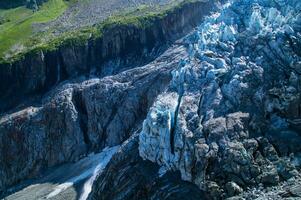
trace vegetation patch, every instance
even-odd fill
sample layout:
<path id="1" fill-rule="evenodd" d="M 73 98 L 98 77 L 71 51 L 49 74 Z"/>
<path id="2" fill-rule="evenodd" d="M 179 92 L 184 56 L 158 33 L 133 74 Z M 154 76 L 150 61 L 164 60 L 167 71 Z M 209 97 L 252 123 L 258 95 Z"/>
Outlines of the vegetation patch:
<path id="1" fill-rule="evenodd" d="M 79 46 L 85 44 L 89 39 L 93 41 L 102 37 L 104 31 L 115 26 L 135 26 L 139 28 L 145 28 L 151 26 L 156 20 L 164 18 L 169 14 L 180 8 L 186 4 L 195 2 L 199 0 L 187 0 L 180 3 L 178 2 L 169 4 L 166 6 L 152 6 L 152 7 L 143 5 L 133 10 L 128 10 L 120 14 L 112 16 L 100 23 L 94 26 L 82 28 L 75 31 L 70 31 L 62 34 L 57 37 L 51 37 L 51 30 L 47 33 L 40 33 L 40 35 L 35 35 L 34 37 L 30 37 L 31 30 L 26 26 L 28 28 L 26 37 L 22 35 L 22 31 L 16 31 L 10 30 L 17 35 L 21 33 L 22 37 L 13 37 L 18 40 L 18 42 L 25 46 L 19 46 L 19 51 L 12 49 L 12 53 L 8 55 L 6 50 L 13 44 L 17 45 L 16 41 L 6 42 L 6 47 L 2 47 L 0 42 L 0 63 L 12 63 L 22 58 L 27 54 L 41 51 L 45 52 L 50 51 L 54 51 L 60 47 L 72 45 Z M 43 8 L 38 11 L 37 15 L 41 17 L 40 22 L 53 19 L 66 9 L 67 5 L 63 0 L 51 0 L 41 7 Z M 43 14 L 38 14 L 47 6 L 55 2 L 61 3 L 61 9 L 57 10 L 56 15 L 49 16 L 48 18 L 42 18 Z M 2 31 L 0 31 L 0 41 L 4 41 L 1 37 L 3 37 Z M 17 12 L 20 16 L 25 13 L 24 9 L 23 12 Z M 26 8 L 17 8 L 21 10 Z M 46 34 L 50 34 L 47 37 Z M 36 15 L 35 13 L 31 15 Z"/>
<path id="2" fill-rule="evenodd" d="M 32 23 L 42 23 L 50 21 L 56 18 L 64 12 L 68 6 L 66 2 L 62 0 L 50 0 L 44 4 L 35 12 L 29 9 L 24 6 L 11 9 L 0 10 L 0 57 L 5 57 L 5 54 L 10 51 L 14 52 L 23 51 L 24 46 L 30 43 L 31 37 L 33 33 Z"/>

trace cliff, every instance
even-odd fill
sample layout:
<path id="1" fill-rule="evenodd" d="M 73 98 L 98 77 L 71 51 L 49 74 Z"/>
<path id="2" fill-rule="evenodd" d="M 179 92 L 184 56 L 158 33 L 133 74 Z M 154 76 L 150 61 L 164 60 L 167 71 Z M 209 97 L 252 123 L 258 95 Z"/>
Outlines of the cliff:
<path id="1" fill-rule="evenodd" d="M 0 190 L 4 199 L 106 199 L 110 200 L 155 199 L 267 199 L 301 198 L 301 146 L 301 69 L 301 36 L 301 2 L 297 0 L 237 0 L 228 2 L 190 1 L 163 12 L 113 19 L 70 36 L 24 52 L 4 64 L 0 74 L 4 84 L 1 90 L 6 96 L 2 97 L 4 113 L 0 119 Z"/>
<path id="2" fill-rule="evenodd" d="M 25 58 L 14 63 L 1 66 L 1 92 L 4 94 L 1 99 L 3 109 L 13 106 L 25 98 L 34 96 L 38 94 L 45 94 L 42 100 L 25 108 L 3 116 L 0 121 L 0 160 L 2 164 L 0 168 L 1 179 L 0 184 L 0 189 L 4 192 L 7 187 L 15 184 L 25 179 L 36 177 L 46 169 L 66 162 L 75 161 L 91 152 L 96 152 L 108 146 L 114 146 L 120 144 L 131 135 L 131 131 L 139 126 L 146 115 L 147 110 L 152 104 L 157 95 L 165 90 L 170 78 L 170 71 L 178 63 L 181 56 L 167 62 L 166 58 L 172 55 L 183 55 L 183 47 L 168 51 L 154 61 L 143 67 L 136 67 L 155 58 L 168 44 L 192 29 L 202 17 L 215 7 L 213 3 L 194 2 L 194 3 L 183 4 L 162 17 L 153 17 L 147 27 L 113 24 L 106 29 L 101 37 L 95 40 L 89 40 L 80 45 L 72 42 L 53 51 L 39 51 L 25 56 Z M 71 80 L 58 84 L 67 79 Z"/>
<path id="3" fill-rule="evenodd" d="M 153 194 L 159 199 L 171 199 L 186 192 L 169 189 L 168 196 L 164 196 L 172 181 L 167 181 L 163 187 L 157 188 L 157 181 L 170 177 L 170 173 L 180 173 L 181 180 L 197 185 L 200 192 L 194 192 L 190 188 L 191 194 L 205 192 L 201 197 L 205 199 L 269 199 L 300 198 L 301 187 L 298 181 L 300 177 L 300 121 L 301 115 L 300 80 L 300 33 L 301 29 L 300 1 L 268 1 L 239 0 L 230 2 L 222 7 L 221 10 L 205 19 L 194 32 L 185 38 L 188 57 L 181 60 L 177 67 L 172 72 L 172 78 L 166 91 L 160 94 L 149 111 L 138 134 L 138 145 L 124 154 L 135 154 L 127 160 L 131 161 L 138 153 L 145 163 L 151 161 L 156 167 L 157 174 L 153 175 L 154 180 L 143 179 L 143 190 L 134 184 L 141 180 L 135 176 L 129 181 L 123 181 L 126 173 L 136 174 L 126 167 L 119 171 L 111 170 L 118 166 L 124 166 L 125 162 L 121 159 L 113 158 L 104 171 L 96 180 L 91 195 L 91 199 L 154 199 Z M 137 147 L 139 152 L 132 151 Z M 137 166 L 138 160 L 132 165 Z M 200 199 L 192 196 L 191 199 Z M 108 197 L 106 191 L 112 196 Z M 129 140 L 134 143 L 135 139 Z M 293 186 L 290 190 L 289 185 Z"/>
<path id="4" fill-rule="evenodd" d="M 140 64 L 145 63 L 153 59 L 157 56 L 164 46 L 191 30 L 210 9 L 212 3 L 205 3 L 197 1 L 189 3 L 183 3 L 179 6 L 168 11 L 162 16 L 149 16 L 138 19 L 142 25 L 133 24 L 131 22 L 123 24 L 114 23 L 107 25 L 103 30 L 102 35 L 96 38 L 86 39 L 75 38 L 64 42 L 53 49 L 37 49 L 29 52 L 11 63 L 4 63 L 0 64 L 0 78 L 3 82 L 0 86 L 0 93 L 2 94 L 0 98 L 0 111 L 4 112 L 17 105 L 28 98 L 38 94 L 43 94 L 56 84 L 69 78 L 93 72 L 101 76 L 115 74 L 127 68 L 129 64 Z"/>

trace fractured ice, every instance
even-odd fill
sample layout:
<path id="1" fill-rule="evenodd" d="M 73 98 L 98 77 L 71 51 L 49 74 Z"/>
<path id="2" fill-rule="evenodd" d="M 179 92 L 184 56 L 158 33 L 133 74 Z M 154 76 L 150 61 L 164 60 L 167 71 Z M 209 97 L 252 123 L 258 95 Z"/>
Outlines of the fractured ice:
<path id="1" fill-rule="evenodd" d="M 205 186 L 209 160 L 216 160 L 220 162 L 221 174 L 231 173 L 247 184 L 253 184 L 258 177 L 264 181 L 264 171 L 271 168 L 276 169 L 274 165 L 263 166 L 260 172 L 253 173 L 258 165 L 252 156 L 252 152 L 246 144 L 253 144 L 255 149 L 259 142 L 249 137 L 250 132 L 263 135 L 263 130 L 276 129 L 280 131 L 288 127 L 282 120 L 298 118 L 300 114 L 296 113 L 285 114 L 295 102 L 299 102 L 301 66 L 301 0 L 236 0 L 228 3 L 216 13 L 206 18 L 196 31 L 185 39 L 189 56 L 188 60 L 183 60 L 173 72 L 173 79 L 167 92 L 159 96 L 157 101 L 150 110 L 140 133 L 139 151 L 141 157 L 152 161 L 171 170 L 180 170 L 183 179 L 194 182 L 201 188 Z M 238 159 L 237 163 L 230 167 L 226 161 L 232 156 Z M 278 180 L 277 172 L 274 180 Z"/>

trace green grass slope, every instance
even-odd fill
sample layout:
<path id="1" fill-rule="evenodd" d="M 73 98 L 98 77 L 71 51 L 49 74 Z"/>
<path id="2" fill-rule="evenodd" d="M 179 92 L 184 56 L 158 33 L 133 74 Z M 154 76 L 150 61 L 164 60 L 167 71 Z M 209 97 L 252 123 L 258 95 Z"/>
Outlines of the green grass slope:
<path id="1" fill-rule="evenodd" d="M 0 20 L 4 18 L 4 23 L 0 27 L 0 63 L 12 63 L 22 58 L 25 54 L 32 53 L 39 51 L 49 51 L 54 50 L 61 46 L 72 44 L 76 45 L 80 45 L 84 43 L 89 39 L 96 39 L 102 36 L 103 31 L 107 29 L 108 27 L 116 25 L 127 25 L 143 27 L 151 25 L 155 19 L 161 18 L 167 15 L 175 9 L 182 6 L 187 3 L 196 2 L 200 0 L 192 0 L 174 1 L 164 6 L 146 6 L 142 5 L 133 10 L 129 8 L 127 11 L 122 12 L 117 15 L 113 15 L 101 22 L 93 26 L 89 26 L 74 30 L 65 32 L 57 36 L 52 34 L 52 30 L 48 30 L 43 32 L 35 33 L 33 31 L 32 25 L 35 23 L 44 23 L 55 19 L 63 13 L 69 6 L 78 1 L 78 0 L 65 1 L 63 0 L 48 0 L 36 13 L 24 7 L 19 7 L 14 9 L 4 10 L 0 10 Z M 85 1 L 89 2 L 89 0 L 83 0 Z"/>
<path id="2" fill-rule="evenodd" d="M 0 25 L 0 57 L 5 57 L 6 52 L 8 55 L 10 50 L 15 53 L 24 49 L 27 44 L 35 39 L 30 36 L 33 36 L 33 32 L 32 23 L 42 23 L 47 22 L 53 20 L 63 13 L 67 8 L 69 4 L 62 0 L 50 0 L 42 5 L 38 11 L 34 12 L 24 6 L 11 9 L 0 10 L 0 18 L 2 22 Z"/>

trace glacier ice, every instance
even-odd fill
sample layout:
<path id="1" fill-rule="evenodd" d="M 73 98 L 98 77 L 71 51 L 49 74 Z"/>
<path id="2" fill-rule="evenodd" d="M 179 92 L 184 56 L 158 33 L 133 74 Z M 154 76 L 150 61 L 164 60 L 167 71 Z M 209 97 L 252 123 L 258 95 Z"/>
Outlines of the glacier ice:
<path id="1" fill-rule="evenodd" d="M 252 156 L 259 144 L 266 140 L 249 138 L 249 130 L 259 133 L 270 128 L 279 130 L 287 128 L 287 124 L 282 121 L 287 118 L 298 117 L 296 113 L 285 114 L 299 98 L 301 67 L 301 13 L 301 0 L 237 0 L 230 1 L 217 12 L 206 18 L 202 24 L 190 35 L 183 40 L 187 43 L 188 58 L 180 63 L 178 69 L 174 70 L 169 90 L 158 97 L 157 101 L 150 110 L 144 122 L 139 141 L 139 152 L 141 157 L 157 163 L 169 170 L 179 170 L 183 180 L 194 182 L 201 188 L 206 187 L 206 181 L 210 176 L 208 166 L 210 160 L 216 160 L 220 165 L 220 173 L 233 174 L 246 185 L 253 184 L 258 180 L 266 181 L 267 171 L 277 171 L 274 165 L 264 165 L 260 168 Z M 269 175 L 273 181 L 279 180 L 279 175 L 274 173 Z M 233 166 L 228 166 L 227 159 L 235 159 Z M 266 123 L 263 119 L 268 119 Z"/>

